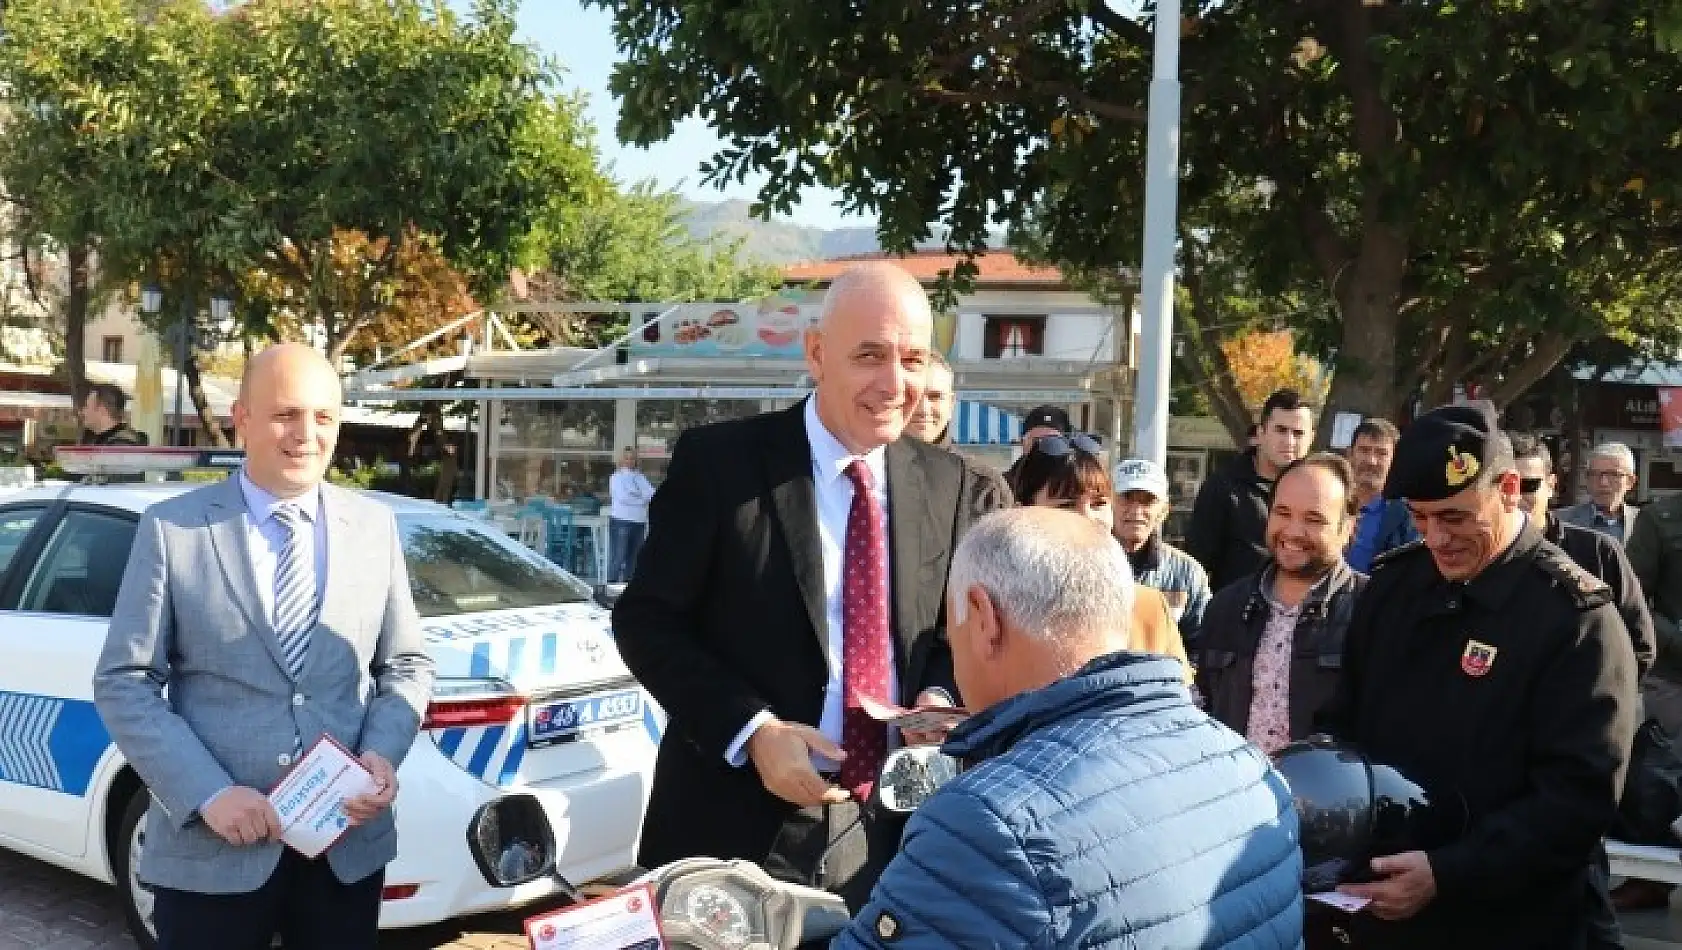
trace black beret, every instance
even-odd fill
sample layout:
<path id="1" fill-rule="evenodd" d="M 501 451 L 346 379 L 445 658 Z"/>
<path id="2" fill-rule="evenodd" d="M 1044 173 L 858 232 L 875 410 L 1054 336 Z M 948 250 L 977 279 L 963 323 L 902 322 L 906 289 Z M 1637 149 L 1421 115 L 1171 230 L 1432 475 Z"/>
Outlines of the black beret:
<path id="1" fill-rule="evenodd" d="M 1488 467 L 1495 452 L 1499 431 L 1495 416 L 1486 404 L 1442 406 L 1416 419 L 1400 435 L 1384 490 L 1385 498 L 1421 501 L 1437 501 L 1453 496 L 1471 486 Z"/>

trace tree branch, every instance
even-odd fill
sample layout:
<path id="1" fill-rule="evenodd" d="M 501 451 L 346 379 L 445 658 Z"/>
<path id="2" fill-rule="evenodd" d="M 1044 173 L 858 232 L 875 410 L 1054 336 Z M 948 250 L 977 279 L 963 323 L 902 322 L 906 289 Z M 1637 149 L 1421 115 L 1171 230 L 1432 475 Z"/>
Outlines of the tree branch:
<path id="1" fill-rule="evenodd" d="M 1070 105 L 1102 117 L 1126 122 L 1143 123 L 1147 120 L 1147 110 L 1110 103 L 1095 98 L 1074 86 L 1064 83 L 1045 80 L 1023 79 L 1028 89 L 961 92 L 938 87 L 927 87 L 916 90 L 916 94 L 941 102 L 963 104 L 990 105 L 1004 102 L 1040 105 L 1042 94 L 1058 95 L 1068 100 Z"/>
<path id="2" fill-rule="evenodd" d="M 1144 49 L 1154 48 L 1154 37 L 1152 32 L 1137 21 L 1111 10 L 1104 0 L 1093 0 L 1089 15 L 1092 20 L 1113 35 L 1130 41 Z"/>
<path id="3" fill-rule="evenodd" d="M 1369 161 L 1385 157 L 1395 145 L 1398 129 L 1398 121 L 1391 107 L 1384 101 L 1369 47 L 1373 37 L 1372 6 L 1365 0 L 1348 0 L 1336 7 L 1336 17 L 1339 28 L 1328 38 L 1341 67 L 1338 71 L 1351 97 L 1353 116 L 1353 136 L 1358 152 Z"/>
<path id="4" fill-rule="evenodd" d="M 1552 332 L 1543 334 L 1532 346 L 1530 355 L 1508 372 L 1502 382 L 1490 393 L 1489 398 L 1499 407 L 1503 407 L 1522 395 L 1549 373 L 1570 350 L 1575 341 L 1565 334 Z"/>

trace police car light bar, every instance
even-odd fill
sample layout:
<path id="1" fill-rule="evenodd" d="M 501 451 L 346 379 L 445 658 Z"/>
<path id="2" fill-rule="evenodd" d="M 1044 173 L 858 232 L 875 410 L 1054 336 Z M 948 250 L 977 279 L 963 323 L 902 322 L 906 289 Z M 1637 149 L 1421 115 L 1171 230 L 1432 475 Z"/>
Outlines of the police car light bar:
<path id="1" fill-rule="evenodd" d="M 178 473 L 198 469 L 237 470 L 243 463 L 245 453 L 239 450 L 209 449 L 186 447 L 110 446 L 66 446 L 55 448 L 55 460 L 67 474 L 99 477 L 104 476 Z"/>

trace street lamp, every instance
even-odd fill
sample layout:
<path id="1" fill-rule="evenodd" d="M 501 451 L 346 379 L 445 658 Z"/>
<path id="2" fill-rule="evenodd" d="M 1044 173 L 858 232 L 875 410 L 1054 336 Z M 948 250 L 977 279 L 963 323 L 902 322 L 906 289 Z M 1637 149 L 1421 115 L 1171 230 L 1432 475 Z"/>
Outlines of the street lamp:
<path id="1" fill-rule="evenodd" d="M 162 290 L 156 285 L 149 284 L 142 288 L 140 304 L 142 311 L 150 316 L 154 316 L 161 310 L 163 294 Z"/>
<path id="2" fill-rule="evenodd" d="M 210 311 L 213 323 L 217 329 L 221 330 L 231 313 L 233 301 L 225 294 L 217 293 L 210 298 Z"/>

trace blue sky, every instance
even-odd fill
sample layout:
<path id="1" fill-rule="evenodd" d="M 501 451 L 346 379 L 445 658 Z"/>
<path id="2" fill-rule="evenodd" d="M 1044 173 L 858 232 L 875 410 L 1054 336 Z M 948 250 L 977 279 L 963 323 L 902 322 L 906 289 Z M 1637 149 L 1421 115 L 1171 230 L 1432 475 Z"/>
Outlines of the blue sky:
<path id="1" fill-rule="evenodd" d="M 725 192 L 702 184 L 698 166 L 720 148 L 720 139 L 698 119 L 680 123 L 671 139 L 646 149 L 619 144 L 614 134 L 619 105 L 607 89 L 610 74 L 617 57 L 610 14 L 594 7 L 585 9 L 575 0 L 523 0 L 519 20 L 523 37 L 556 58 L 567 68 L 566 84 L 589 94 L 590 117 L 596 127 L 599 149 L 622 181 L 629 182 L 650 178 L 695 199 L 755 198 L 762 179 L 750 177 L 745 185 L 732 184 Z M 791 221 L 822 228 L 869 225 L 868 219 L 842 217 L 839 209 L 831 206 L 835 194 L 813 190 L 803 195 Z"/>

